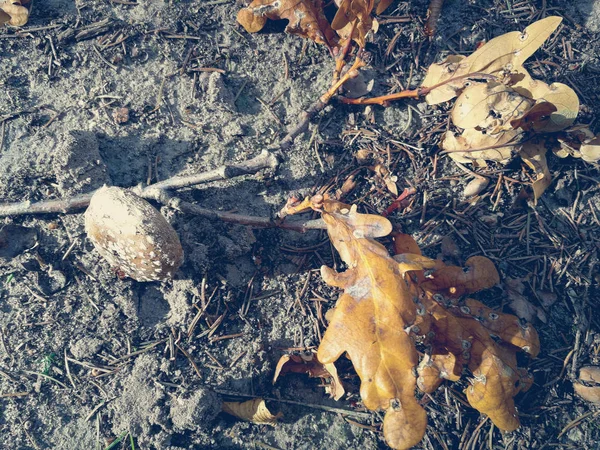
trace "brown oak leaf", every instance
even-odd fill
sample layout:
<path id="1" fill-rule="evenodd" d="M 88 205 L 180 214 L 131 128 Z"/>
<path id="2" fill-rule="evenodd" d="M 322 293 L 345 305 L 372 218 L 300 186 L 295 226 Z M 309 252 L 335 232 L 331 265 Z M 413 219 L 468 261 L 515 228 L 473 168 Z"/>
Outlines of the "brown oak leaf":
<path id="1" fill-rule="evenodd" d="M 257 32 L 263 28 L 267 19 L 276 20 L 284 19 L 289 21 L 286 32 L 310 39 L 318 43 L 331 47 L 335 46 L 337 42 L 337 37 L 328 22 L 323 11 L 323 0 L 254 0 L 249 6 L 240 10 L 237 17 L 238 22 L 250 33 Z"/>

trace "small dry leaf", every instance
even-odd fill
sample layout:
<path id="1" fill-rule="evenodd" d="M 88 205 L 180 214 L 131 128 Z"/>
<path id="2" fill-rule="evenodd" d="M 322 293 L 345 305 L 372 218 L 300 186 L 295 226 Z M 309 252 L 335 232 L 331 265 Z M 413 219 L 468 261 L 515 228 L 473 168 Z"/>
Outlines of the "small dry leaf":
<path id="1" fill-rule="evenodd" d="M 545 155 L 547 151 L 544 140 L 533 140 L 524 143 L 520 149 L 519 154 L 522 159 L 536 174 L 537 179 L 533 183 L 534 201 L 537 202 L 543 193 L 552 182 L 552 177 L 548 167 Z"/>
<path id="2" fill-rule="evenodd" d="M 471 74 L 500 74 L 505 70 L 511 71 L 521 67 L 524 62 L 546 41 L 562 21 L 562 17 L 552 16 L 535 22 L 527 27 L 522 33 L 517 31 L 508 33 L 494 38 L 466 58 L 451 57 L 439 65 L 434 65 L 430 67 L 422 84 L 425 87 L 432 87 L 444 82 L 444 84 L 431 90 L 426 97 L 427 103 L 431 105 L 448 101 L 456 96 L 468 81 Z"/>
<path id="3" fill-rule="evenodd" d="M 239 11 L 237 20 L 247 31 L 251 33 L 260 31 L 264 26 L 267 19 L 276 20 L 284 19 L 289 21 L 286 32 L 300 36 L 331 47 L 336 44 L 335 34 L 324 14 L 322 0 L 254 0 L 248 7 Z"/>
<path id="4" fill-rule="evenodd" d="M 283 355 L 278 362 L 276 368 L 273 380 L 274 384 L 279 376 L 288 373 L 306 373 L 311 377 L 318 377 L 329 381 L 324 390 L 335 400 L 338 400 L 346 393 L 337 372 L 335 365 L 331 363 L 327 364 L 320 363 L 316 356 L 316 351 L 309 354 L 293 355 Z"/>
<path id="5" fill-rule="evenodd" d="M 599 136 L 587 141 L 580 147 L 579 151 L 583 160 L 589 162 L 596 162 L 600 161 L 600 136 Z"/>
<path id="6" fill-rule="evenodd" d="M 561 83 L 553 83 L 549 85 L 542 81 L 533 79 L 525 69 L 521 67 L 516 72 L 521 79 L 512 85 L 513 89 L 522 95 L 540 102 L 544 101 L 553 105 L 557 109 L 545 118 L 533 124 L 533 129 L 538 132 L 554 132 L 562 130 L 568 127 L 573 123 L 579 112 L 579 98 L 573 89 L 566 85 Z"/>
<path id="7" fill-rule="evenodd" d="M 585 366 L 580 369 L 579 378 L 573 384 L 574 390 L 579 396 L 585 400 L 593 403 L 600 404 L 600 366 Z"/>
<path id="8" fill-rule="evenodd" d="M 501 162 L 508 162 L 517 150 L 517 145 L 522 137 L 522 133 L 517 130 L 509 130 L 493 134 L 487 134 L 475 128 L 470 128 L 464 130 L 459 136 L 449 131 L 443 136 L 442 148 L 447 152 L 451 158 L 460 163 L 469 163 L 480 160 L 487 160 Z"/>
<path id="9" fill-rule="evenodd" d="M 340 37 L 340 46 L 349 39 L 352 39 L 358 43 L 360 47 L 364 47 L 366 43 L 366 37 L 373 27 L 373 21 L 371 14 L 374 7 L 374 0 L 335 0 L 339 8 L 334 18 L 331 25 L 337 32 Z"/>
<path id="10" fill-rule="evenodd" d="M 223 402 L 222 410 L 227 413 L 243 420 L 257 424 L 272 424 L 276 423 L 278 419 L 282 417 L 282 412 L 275 415 L 272 414 L 267 407 L 264 399 L 260 398 L 256 398 L 251 400 L 243 402 Z"/>
<path id="11" fill-rule="evenodd" d="M 539 101 L 542 100 L 555 106 L 557 110 L 551 113 L 549 117 L 534 124 L 533 129 L 538 132 L 554 132 L 562 130 L 573 124 L 579 112 L 579 98 L 573 89 L 566 85 L 561 83 L 553 83 L 549 85 L 544 84 L 546 89 L 540 89 L 534 92 L 534 99 Z"/>
<path id="12" fill-rule="evenodd" d="M 22 6 L 30 2 L 29 1 L 9 0 L 0 0 L 0 25 L 7 23 L 13 26 L 22 26 L 27 23 L 29 15 L 29 11 L 26 7 Z"/>
<path id="13" fill-rule="evenodd" d="M 489 179 L 484 177 L 478 177 L 471 181 L 465 186 L 463 194 L 465 198 L 469 198 L 478 195 L 485 190 L 489 183 Z"/>

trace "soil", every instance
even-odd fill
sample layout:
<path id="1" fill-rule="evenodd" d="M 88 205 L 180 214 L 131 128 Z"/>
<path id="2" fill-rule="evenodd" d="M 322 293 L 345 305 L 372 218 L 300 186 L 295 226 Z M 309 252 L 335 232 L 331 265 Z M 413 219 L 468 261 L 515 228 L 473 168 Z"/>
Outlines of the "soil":
<path id="1" fill-rule="evenodd" d="M 338 403 L 328 398 L 318 380 L 289 374 L 272 384 L 275 365 L 282 353 L 315 349 L 325 328 L 324 312 L 335 304 L 337 293 L 320 281 L 319 265 L 341 266 L 323 231 L 302 233 L 225 224 L 161 208 L 179 234 L 186 260 L 172 282 L 142 283 L 119 278 L 95 250 L 83 232 L 83 214 L 28 215 L 2 219 L 11 244 L 0 255 L 0 449 L 84 449 L 125 448 L 173 450 L 215 448 L 314 449 L 387 448 L 380 433 L 381 415 L 361 407 L 358 380 L 348 360 L 337 365 L 349 393 Z M 285 23 L 270 22 L 262 32 L 250 36 L 234 20 L 241 5 L 232 1 L 149 1 L 51 0 L 34 3 L 29 23 L 21 30 L 0 28 L 0 201 L 36 201 L 90 192 L 105 184 L 130 187 L 246 160 L 277 143 L 301 113 L 329 87 L 334 64 L 327 48 L 284 33 Z M 572 381 L 581 365 L 598 364 L 599 322 L 593 312 L 599 306 L 600 180 L 597 167 L 578 160 L 549 157 L 554 182 L 536 206 L 522 201 L 521 188 L 531 180 L 519 162 L 484 169 L 493 181 L 483 195 L 471 201 L 461 195 L 470 177 L 439 153 L 438 141 L 447 124 L 447 104 L 433 108 L 413 99 L 383 107 L 349 107 L 334 103 L 312 121 L 309 131 L 297 139 L 276 170 L 186 189 L 180 197 L 206 208 L 267 217 L 275 214 L 293 194 L 300 197 L 326 185 L 338 190 L 352 172 L 358 185 L 345 199 L 365 211 L 381 213 L 396 197 L 368 167 L 379 161 L 389 165 L 399 190 L 414 186 L 418 192 L 390 216 L 396 227 L 414 236 L 428 256 L 463 260 L 478 253 L 494 259 L 504 279 L 525 278 L 525 294 L 540 313 L 534 324 L 541 336 L 542 354 L 529 365 L 535 381 L 532 389 L 516 398 L 523 427 L 504 434 L 462 401 L 465 384 L 446 385 L 424 399 L 430 424 L 421 448 L 433 449 L 599 448 L 598 409 L 573 394 Z M 480 42 L 549 15 L 564 16 L 560 32 L 526 64 L 534 76 L 547 82 L 558 81 L 574 86 L 582 102 L 579 123 L 592 123 L 600 110 L 600 9 L 595 1 L 445 1 L 436 37 L 431 40 L 422 33 L 428 1 L 393 2 L 368 48 L 371 64 L 349 88 L 348 95 L 375 95 L 418 86 L 428 65 L 451 53 L 470 53 Z M 220 412 L 222 401 L 241 401 L 263 395 L 271 411 L 284 413 L 277 426 L 249 424 Z M 506 291 L 500 286 L 477 296 L 490 306 L 507 308 Z"/>

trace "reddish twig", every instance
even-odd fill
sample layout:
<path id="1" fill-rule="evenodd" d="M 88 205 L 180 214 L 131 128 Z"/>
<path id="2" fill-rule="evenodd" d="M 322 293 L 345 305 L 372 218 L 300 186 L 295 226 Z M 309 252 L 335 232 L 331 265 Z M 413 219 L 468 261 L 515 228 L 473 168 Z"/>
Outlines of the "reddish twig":
<path id="1" fill-rule="evenodd" d="M 497 80 L 496 76 L 490 74 L 474 72 L 465 75 L 457 76 L 436 84 L 430 87 L 422 87 L 411 90 L 406 90 L 395 93 L 377 97 L 367 98 L 358 98 L 356 99 L 343 97 L 339 97 L 339 101 L 345 104 L 365 105 L 374 104 L 378 104 L 385 107 L 391 101 L 406 98 L 418 98 L 427 95 L 433 90 L 452 82 L 473 78 L 477 78 L 493 80 Z"/>

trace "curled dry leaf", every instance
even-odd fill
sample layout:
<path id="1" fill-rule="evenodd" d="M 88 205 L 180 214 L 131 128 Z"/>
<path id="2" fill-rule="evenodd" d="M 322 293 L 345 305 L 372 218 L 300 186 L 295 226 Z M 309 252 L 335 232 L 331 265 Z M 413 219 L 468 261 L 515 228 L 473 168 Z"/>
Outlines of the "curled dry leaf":
<path id="1" fill-rule="evenodd" d="M 523 96 L 541 102 L 546 102 L 557 108 L 547 117 L 533 124 L 533 129 L 538 132 L 554 132 L 562 130 L 570 126 L 575 120 L 579 111 L 579 98 L 573 89 L 566 85 L 561 83 L 553 83 L 549 85 L 542 81 L 533 79 L 525 69 L 521 67 L 516 72 L 521 79 L 511 86 L 513 89 Z"/>
<path id="2" fill-rule="evenodd" d="M 430 67 L 422 84 L 425 87 L 431 88 L 437 86 L 426 95 L 426 102 L 431 105 L 448 101 L 456 96 L 470 78 L 477 78 L 476 74 L 500 75 L 504 70 L 510 71 L 520 67 L 548 38 L 560 24 L 562 17 L 552 16 L 530 24 L 523 32 L 514 31 L 494 38 L 466 58 L 454 56 L 449 57 L 440 64 L 435 64 Z"/>
<path id="3" fill-rule="evenodd" d="M 29 10 L 24 5 L 28 4 L 29 0 L 25 1 L 13 0 L 0 0 L 0 25 L 7 23 L 13 26 L 22 26 L 27 23 L 29 15 Z"/>
<path id="4" fill-rule="evenodd" d="M 407 235 L 396 235 L 396 247 L 416 252 L 391 257 L 383 246 L 373 239 L 391 233 L 391 223 L 383 217 L 358 213 L 355 204 L 351 207 L 335 201 L 316 198 L 313 209 L 321 211 L 332 243 L 349 269 L 341 274 L 325 266 L 320 269 L 324 282 L 344 290 L 330 316 L 330 323 L 317 352 L 319 360 L 325 364 L 335 362 L 344 352 L 350 358 L 361 380 L 360 393 L 365 406 L 371 410 L 382 409 L 386 411 L 383 427 L 385 439 L 392 448 L 407 449 L 417 444 L 424 435 L 427 421 L 425 411 L 415 398 L 414 391 L 417 385 L 426 392 L 432 392 L 444 379 L 457 380 L 466 366 L 474 376 L 466 393 L 471 405 L 486 415 L 502 430 L 514 430 L 519 424 L 513 398 L 518 392 L 527 388 L 529 377 L 517 367 L 516 355 L 520 350 L 536 356 L 539 350 L 539 340 L 534 329 L 521 323 L 517 317 L 499 313 L 472 299 L 461 300 L 461 296 L 492 286 L 500 280 L 492 262 L 483 257 L 469 258 L 466 269 L 446 265 L 442 262 L 423 257 Z M 424 343 L 426 356 L 420 364 L 414 341 Z"/>
<path id="5" fill-rule="evenodd" d="M 568 129 L 558 137 L 559 146 L 552 149 L 556 156 L 563 158 L 570 156 L 577 158 L 581 158 L 588 162 L 596 162 L 600 160 L 600 136 L 595 136 L 591 131 L 587 125 L 581 125 L 572 127 Z"/>
<path id="6" fill-rule="evenodd" d="M 336 367 L 333 363 L 323 364 L 317 359 L 315 352 L 310 354 L 290 355 L 283 355 L 278 362 L 276 368 L 273 383 L 275 383 L 279 376 L 288 373 L 306 373 L 311 377 L 318 377 L 328 381 L 325 390 L 333 399 L 338 400 L 344 395 L 345 391 L 338 375 Z"/>
<path id="7" fill-rule="evenodd" d="M 579 396 L 585 400 L 593 403 L 600 404 L 600 366 L 585 366 L 580 369 L 579 377 L 573 384 L 574 390 Z"/>
<path id="8" fill-rule="evenodd" d="M 600 161 L 600 136 L 599 136 L 587 141 L 580 147 L 579 151 L 583 160 L 589 162 L 596 162 Z"/>
<path id="9" fill-rule="evenodd" d="M 257 398 L 243 402 L 223 402 L 222 410 L 227 413 L 243 420 L 257 424 L 272 424 L 276 423 L 278 419 L 282 417 L 282 412 L 274 415 L 270 412 L 266 405 L 265 400 L 261 398 Z"/>
<path id="10" fill-rule="evenodd" d="M 260 31 L 266 23 L 266 19 L 277 20 L 284 19 L 289 21 L 286 32 L 310 39 L 316 42 L 330 47 L 336 44 L 336 36 L 324 14 L 322 0 L 254 0 L 249 6 L 239 11 L 237 20 L 247 31 L 251 33 Z"/>
<path id="11" fill-rule="evenodd" d="M 541 140 L 532 140 L 526 142 L 520 147 L 519 154 L 521 158 L 536 174 L 536 179 L 533 183 L 532 186 L 534 194 L 534 200 L 536 203 L 543 193 L 552 182 L 552 177 L 547 164 L 546 155 L 546 148 L 545 141 Z"/>
<path id="12" fill-rule="evenodd" d="M 338 10 L 332 22 L 331 26 L 340 36 L 340 46 L 349 39 L 356 41 L 360 47 L 364 47 L 366 43 L 366 37 L 370 31 L 374 31 L 378 24 L 371 16 L 372 10 L 376 7 L 376 14 L 380 14 L 391 4 L 393 0 L 335 0 Z"/>

